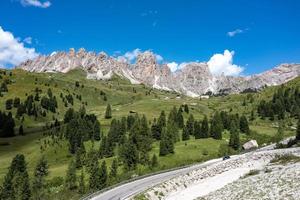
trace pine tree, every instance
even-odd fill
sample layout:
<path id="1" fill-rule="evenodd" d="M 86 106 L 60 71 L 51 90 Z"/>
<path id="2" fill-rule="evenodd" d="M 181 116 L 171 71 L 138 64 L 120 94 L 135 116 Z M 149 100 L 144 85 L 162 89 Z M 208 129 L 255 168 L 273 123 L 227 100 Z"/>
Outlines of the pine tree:
<path id="1" fill-rule="evenodd" d="M 13 106 L 16 108 L 18 108 L 20 104 L 21 100 L 20 102 L 20 98 L 16 97 L 14 99 Z"/>
<path id="2" fill-rule="evenodd" d="M 220 114 L 221 119 L 224 129 L 230 130 L 228 129 L 230 129 L 230 117 L 226 111 L 221 111 Z"/>
<path id="3" fill-rule="evenodd" d="M 72 190 L 77 188 L 77 182 L 76 184 L 77 179 L 76 174 L 76 165 L 73 159 L 72 159 L 70 163 L 69 164 L 67 172 L 65 181 L 66 187 L 67 189 Z"/>
<path id="4" fill-rule="evenodd" d="M 38 92 L 36 92 L 35 95 L 34 100 L 36 101 L 40 101 L 40 97 Z"/>
<path id="5" fill-rule="evenodd" d="M 173 124 L 178 126 L 177 123 L 177 110 L 175 105 L 170 112 L 168 116 L 168 119 L 167 123 L 173 123 Z"/>
<path id="6" fill-rule="evenodd" d="M 6 110 L 11 110 L 13 106 L 13 99 L 7 99 L 6 102 Z"/>
<path id="7" fill-rule="evenodd" d="M 5 199 L 10 200 L 14 200 L 16 199 L 15 194 L 14 188 L 13 185 L 13 174 L 9 173 L 4 177 L 4 180 L 2 188 L 0 191 L 1 192 L 0 195 L 0 199 L 7 200 Z"/>
<path id="8" fill-rule="evenodd" d="M 99 182 L 100 178 L 100 172 L 98 160 L 96 160 L 98 159 L 94 160 L 92 167 L 90 171 L 89 184 L 89 188 L 92 192 L 93 191 L 101 189 L 100 186 Z"/>
<path id="9" fill-rule="evenodd" d="M 158 125 L 161 129 L 163 129 L 161 128 L 166 126 L 166 116 L 164 111 L 161 111 L 161 113 L 158 119 Z"/>
<path id="10" fill-rule="evenodd" d="M 3 137 L 11 137 L 15 136 L 14 128 L 15 126 L 15 122 L 12 116 L 12 113 L 10 112 L 6 115 L 7 114 L 3 113 L 3 118 L 1 122 L 2 124 L 2 130 L 0 130 L 0 136 Z"/>
<path id="11" fill-rule="evenodd" d="M 177 124 L 179 128 L 183 128 L 184 124 L 184 119 L 182 113 L 182 111 L 181 106 L 178 110 L 176 118 L 178 119 L 176 119 L 177 123 Z"/>
<path id="12" fill-rule="evenodd" d="M 88 173 L 91 173 L 93 166 L 96 163 L 93 161 L 98 160 L 99 156 L 99 152 L 96 151 L 93 146 L 92 146 L 90 150 L 88 151 L 85 161 L 85 163 L 84 163 L 86 167 Z"/>
<path id="13" fill-rule="evenodd" d="M 298 140 L 299 142 L 300 138 L 300 115 L 299 117 L 297 126 L 296 135 L 296 140 Z"/>
<path id="14" fill-rule="evenodd" d="M 201 126 L 200 121 L 195 121 L 194 124 L 194 133 L 195 139 L 205 138 L 202 136 L 201 130 Z"/>
<path id="15" fill-rule="evenodd" d="M 20 125 L 19 128 L 19 135 L 20 135 L 24 136 L 23 125 Z"/>
<path id="16" fill-rule="evenodd" d="M 87 122 L 83 119 L 79 117 L 80 118 L 73 119 L 67 124 L 66 131 L 66 138 L 68 139 L 69 143 L 69 150 L 71 154 L 75 154 L 78 149 L 82 148 L 84 149 L 84 144 L 83 144 L 86 133 L 86 132 L 90 132 L 90 128 L 89 130 L 86 124 Z"/>
<path id="17" fill-rule="evenodd" d="M 155 153 L 152 157 L 151 162 L 151 166 L 150 166 L 152 169 L 158 166 L 158 159 Z"/>
<path id="18" fill-rule="evenodd" d="M 187 126 L 185 126 L 183 127 L 182 136 L 182 140 L 185 141 L 190 139 L 189 131 L 188 130 Z"/>
<path id="19" fill-rule="evenodd" d="M 80 194 L 84 194 L 86 190 L 85 182 L 84 179 L 85 179 L 84 174 L 84 172 L 85 171 L 81 170 L 81 174 L 79 180 L 79 182 L 78 186 L 79 184 L 79 189 L 78 190 Z"/>
<path id="20" fill-rule="evenodd" d="M 18 106 L 17 110 L 16 117 L 18 120 L 22 115 L 26 113 L 26 108 L 24 104 L 22 103 Z"/>
<path id="21" fill-rule="evenodd" d="M 76 151 L 75 156 L 75 164 L 76 168 L 80 168 L 82 167 L 84 163 L 84 159 L 85 151 L 83 147 L 84 146 L 81 147 Z"/>
<path id="22" fill-rule="evenodd" d="M 216 112 L 213 117 L 211 123 L 211 127 L 210 132 L 211 130 L 211 135 L 214 139 L 221 140 L 222 138 L 223 125 L 222 122 L 220 115 L 218 112 Z"/>
<path id="23" fill-rule="evenodd" d="M 111 105 L 109 104 L 108 103 L 105 114 L 105 119 L 109 119 L 112 118 L 112 114 Z"/>
<path id="24" fill-rule="evenodd" d="M 84 105 L 82 105 L 79 110 L 78 112 L 82 119 L 86 114 L 86 110 Z"/>
<path id="25" fill-rule="evenodd" d="M 22 174 L 20 184 L 19 183 L 20 189 L 20 199 L 25 200 L 29 200 L 31 197 L 31 193 L 29 177 L 28 173 L 27 172 Z"/>
<path id="26" fill-rule="evenodd" d="M 107 98 L 106 93 L 103 97 L 103 101 L 107 101 Z"/>
<path id="27" fill-rule="evenodd" d="M 240 146 L 240 141 L 238 128 L 236 127 L 236 123 L 233 121 L 231 121 L 230 130 L 230 137 L 229 146 L 236 150 L 238 150 Z"/>
<path id="28" fill-rule="evenodd" d="M 168 154 L 169 154 L 168 145 L 168 138 L 166 133 L 166 129 L 164 128 L 163 127 L 162 131 L 160 143 L 160 150 L 159 148 L 160 152 L 159 154 L 160 156 L 164 156 Z"/>
<path id="29" fill-rule="evenodd" d="M 242 133 L 244 133 L 249 134 L 250 132 L 249 126 L 248 123 L 247 118 L 243 115 L 240 119 L 240 129 Z"/>
<path id="30" fill-rule="evenodd" d="M 33 185 L 33 198 L 37 200 L 41 200 L 45 199 L 46 195 L 46 190 L 45 192 L 46 184 L 45 178 L 48 174 L 48 163 L 44 156 L 42 156 L 40 160 L 38 162 L 35 168 L 34 174 Z"/>
<path id="31" fill-rule="evenodd" d="M 101 137 L 100 139 L 100 134 L 101 128 L 100 123 L 97 119 L 94 123 L 93 128 L 93 139 L 97 140 L 95 141 L 100 141 Z"/>
<path id="32" fill-rule="evenodd" d="M 200 130 L 201 134 L 201 138 L 208 138 L 209 136 L 209 126 L 207 117 L 206 114 L 202 122 L 201 127 L 201 132 Z"/>
<path id="33" fill-rule="evenodd" d="M 101 187 L 97 189 L 102 189 L 106 187 L 108 178 L 107 170 L 106 161 L 103 161 L 100 168 L 99 178 L 98 182 L 99 180 L 99 187 Z"/>
<path id="34" fill-rule="evenodd" d="M 75 87 L 77 87 L 77 89 L 80 85 L 79 81 L 76 81 L 75 83 Z"/>
<path id="35" fill-rule="evenodd" d="M 127 116 L 127 130 L 129 131 L 133 125 L 135 120 L 135 117 L 131 115 Z"/>
<path id="36" fill-rule="evenodd" d="M 75 118 L 75 112 L 73 108 L 69 108 L 65 113 L 64 118 L 64 123 L 69 123 L 71 120 Z"/>
<path id="37" fill-rule="evenodd" d="M 148 165 L 150 161 L 149 153 L 150 152 L 144 149 L 143 149 L 139 151 L 139 163 L 143 165 Z"/>
<path id="38" fill-rule="evenodd" d="M 17 154 L 13 159 L 9 168 L 9 170 L 4 179 L 2 190 L 0 190 L 0 199 L 16 199 L 29 200 L 31 196 L 31 193 L 29 181 L 29 176 L 28 176 L 26 163 L 24 155 L 20 154 Z"/>
<path id="39" fill-rule="evenodd" d="M 127 121 L 126 117 L 123 116 L 121 119 L 120 126 L 120 132 L 123 134 L 121 135 L 125 135 L 127 130 Z"/>
<path id="40" fill-rule="evenodd" d="M 14 187 L 15 187 L 14 191 L 16 192 L 17 199 L 29 199 L 31 195 L 29 180 L 29 176 L 27 172 L 26 162 L 25 159 L 24 155 L 20 154 L 18 154 L 14 159 L 12 162 L 11 169 L 11 173 L 15 174 L 14 175 L 14 179 L 15 183 Z"/>
<path id="41" fill-rule="evenodd" d="M 7 84 L 4 80 L 1 85 L 1 89 L 0 87 L 1 91 L 2 92 L 8 92 Z"/>
<path id="42" fill-rule="evenodd" d="M 145 115 L 143 115 L 140 121 L 140 128 L 139 132 L 138 150 L 143 150 L 147 152 L 151 150 L 152 144 L 151 133 L 149 128 L 147 119 Z"/>
<path id="43" fill-rule="evenodd" d="M 164 111 L 161 111 L 161 112 L 156 124 L 154 122 L 152 127 L 151 130 L 152 128 L 153 137 L 158 140 L 162 139 L 161 138 L 161 133 L 164 126 L 165 128 L 166 124 L 166 116 Z"/>
<path id="44" fill-rule="evenodd" d="M 174 153 L 174 140 L 172 134 L 172 130 L 170 125 L 168 125 L 167 128 L 163 128 L 162 133 L 160 144 L 160 151 L 159 155 L 162 156 L 168 155 L 169 154 Z"/>
<path id="45" fill-rule="evenodd" d="M 114 178 L 118 177 L 117 176 L 118 163 L 117 159 L 114 159 L 110 168 L 110 172 L 109 177 Z"/>
<path id="46" fill-rule="evenodd" d="M 119 120 L 113 119 L 112 118 L 111 125 L 109 131 L 107 135 L 108 135 L 108 140 L 112 142 L 114 146 L 120 139 L 120 135 L 121 137 L 120 130 L 120 124 Z"/>
<path id="47" fill-rule="evenodd" d="M 108 135 L 107 136 L 104 148 L 104 157 L 109 158 L 107 157 L 112 157 L 114 154 L 114 149 L 116 142 L 117 138 L 116 137 L 115 131 L 109 131 Z"/>
<path id="48" fill-rule="evenodd" d="M 192 114 L 190 114 L 188 119 L 186 123 L 186 125 L 187 131 L 189 135 L 194 135 L 194 118 Z"/>
<path id="49" fill-rule="evenodd" d="M 53 97 L 53 94 L 51 89 L 50 87 L 47 91 L 48 97 L 51 98 Z"/>
<path id="50" fill-rule="evenodd" d="M 187 104 L 184 104 L 184 111 L 187 113 L 189 113 L 189 108 Z"/>
<path id="51" fill-rule="evenodd" d="M 179 141 L 180 141 L 180 135 L 178 127 L 174 122 L 168 122 L 166 128 L 167 134 L 170 138 L 172 140 L 173 144 Z"/>
<path id="52" fill-rule="evenodd" d="M 136 144 L 134 143 L 133 138 L 134 137 L 130 136 L 121 147 L 119 153 L 120 158 L 122 161 L 126 170 L 131 170 L 135 169 L 139 160 L 139 156 Z"/>
<path id="53" fill-rule="evenodd" d="M 107 136 L 103 136 L 100 144 L 99 151 L 99 156 L 101 159 L 105 157 L 106 155 L 106 149 L 107 143 L 106 145 L 107 141 Z"/>
<path id="54" fill-rule="evenodd" d="M 151 126 L 151 130 L 152 136 L 153 139 L 160 140 L 160 137 L 161 131 L 157 123 L 156 119 L 155 117 Z"/>

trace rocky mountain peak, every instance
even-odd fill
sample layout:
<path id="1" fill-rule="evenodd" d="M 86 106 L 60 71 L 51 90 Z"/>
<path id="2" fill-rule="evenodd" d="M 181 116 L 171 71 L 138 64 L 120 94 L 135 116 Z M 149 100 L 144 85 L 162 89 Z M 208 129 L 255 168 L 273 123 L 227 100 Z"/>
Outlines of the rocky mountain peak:
<path id="1" fill-rule="evenodd" d="M 146 52 L 140 53 L 137 57 L 135 65 L 134 63 L 133 73 L 137 79 L 138 79 L 141 81 L 146 81 L 147 83 L 154 84 L 155 75 L 157 75 L 160 73 L 159 70 L 160 67 L 156 60 L 156 57 L 153 52 L 149 51 L 144 51 Z"/>
<path id="2" fill-rule="evenodd" d="M 29 60 L 24 62 L 18 67 L 33 72 L 60 72 L 65 73 L 76 68 L 81 68 L 87 72 L 87 78 L 98 79 L 110 79 L 114 73 L 129 80 L 134 84 L 143 83 L 158 89 L 176 91 L 186 95 L 195 97 L 209 92 L 217 94 L 222 93 L 236 93 L 241 92 L 247 89 L 258 89 L 268 85 L 276 85 L 284 83 L 300 75 L 300 64 L 282 64 L 272 69 L 256 75 L 239 77 L 234 77 L 222 75 L 216 76 L 211 73 L 206 62 L 195 62 L 185 63 L 182 69 L 172 73 L 166 64 L 159 64 L 154 53 L 150 51 L 143 52 L 138 55 L 134 64 L 127 63 L 127 61 L 108 56 L 104 51 L 97 54 L 94 52 L 88 52 L 83 48 L 79 49 L 77 53 L 74 48 L 71 48 L 68 53 L 64 52 L 55 52 L 48 56 L 40 56 L 33 60 Z"/>
<path id="3" fill-rule="evenodd" d="M 75 53 L 75 49 L 74 48 L 70 48 L 69 51 L 69 56 L 74 57 L 76 52 Z"/>
<path id="4" fill-rule="evenodd" d="M 153 52 L 149 51 L 145 51 L 145 52 L 138 54 L 136 62 L 137 66 L 138 65 L 144 64 L 146 66 L 157 65 L 156 57 Z"/>
<path id="5" fill-rule="evenodd" d="M 162 76 L 167 77 L 171 76 L 172 73 L 170 69 L 167 65 L 168 64 L 163 64 L 161 67 L 161 72 Z"/>

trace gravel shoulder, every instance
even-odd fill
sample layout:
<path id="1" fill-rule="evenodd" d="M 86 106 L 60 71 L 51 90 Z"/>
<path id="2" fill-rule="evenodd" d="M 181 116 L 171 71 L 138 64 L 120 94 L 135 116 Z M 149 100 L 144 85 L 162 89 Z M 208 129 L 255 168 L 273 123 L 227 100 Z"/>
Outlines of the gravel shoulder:
<path id="1" fill-rule="evenodd" d="M 197 169 L 191 171 L 183 175 L 176 176 L 176 177 L 155 186 L 149 189 L 142 194 L 146 199 L 157 200 L 165 199 L 168 200 L 180 200 L 184 199 L 187 200 L 191 199 L 192 200 L 200 197 L 206 199 L 256 199 L 252 197 L 251 187 L 256 187 L 255 181 L 239 185 L 239 181 L 245 181 L 248 179 L 240 179 L 251 171 L 263 171 L 270 163 L 270 161 L 279 156 L 284 156 L 292 154 L 299 155 L 300 151 L 300 148 L 289 148 L 291 149 L 259 150 L 236 156 L 228 160 Z M 280 190 L 280 184 L 284 185 L 284 187 L 291 188 L 288 183 L 285 186 L 284 182 L 286 181 L 299 188 L 300 187 L 293 183 L 298 180 L 286 180 L 283 178 L 289 176 L 296 171 L 300 171 L 299 164 L 286 165 L 287 168 L 283 171 L 277 171 L 280 173 L 276 173 L 276 170 L 280 170 L 284 168 L 279 166 L 274 171 L 274 178 L 269 181 L 265 178 L 272 174 L 265 173 L 265 177 L 261 176 L 261 180 L 266 179 L 269 184 L 265 184 L 262 180 L 260 188 L 264 188 L 263 184 L 271 188 L 265 194 L 273 194 L 269 191 L 274 191 L 273 198 L 267 195 L 265 199 L 277 199 L 280 195 L 275 191 Z M 272 185 L 277 175 L 288 170 L 287 174 L 282 176 L 282 183 Z M 233 182 L 238 184 L 235 186 L 230 186 L 233 188 L 228 188 Z M 238 192 L 233 192 L 235 187 L 239 187 Z M 292 198 L 299 193 L 296 193 L 293 197 L 293 193 L 288 193 Z M 260 190 L 256 190 L 258 196 L 260 196 Z M 248 184 L 249 188 L 247 190 L 244 184 Z M 241 196 L 243 194 L 247 195 L 245 197 Z M 287 195 L 284 192 L 283 195 Z M 221 196 L 217 196 L 218 193 Z"/>
<path id="2" fill-rule="evenodd" d="M 279 163 L 269 164 L 262 170 L 258 171 L 227 185 L 221 189 L 197 199 L 200 200 L 211 200 L 222 199 L 227 200 L 234 199 L 249 200 L 253 199 L 270 200 L 284 199 L 287 200 L 296 200 L 300 198 L 300 160 L 295 161 L 291 161 L 283 164 Z"/>

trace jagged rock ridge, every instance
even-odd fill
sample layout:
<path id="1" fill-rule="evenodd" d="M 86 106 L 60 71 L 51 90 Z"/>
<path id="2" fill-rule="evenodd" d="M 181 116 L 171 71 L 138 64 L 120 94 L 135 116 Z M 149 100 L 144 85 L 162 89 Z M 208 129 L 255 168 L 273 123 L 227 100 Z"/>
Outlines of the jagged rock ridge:
<path id="1" fill-rule="evenodd" d="M 256 90 L 266 86 L 282 84 L 299 76 L 300 74 L 300 64 L 282 64 L 268 71 L 258 74 L 250 76 L 237 77 L 220 75 L 215 77 L 209 70 L 207 63 L 201 62 L 191 62 L 186 64 L 182 69 L 172 73 L 167 65 L 158 63 L 154 54 L 150 51 L 146 51 L 138 55 L 135 63 L 132 64 L 123 59 L 119 59 L 109 56 L 103 52 L 97 54 L 93 52 L 88 52 L 81 48 L 77 53 L 73 48 L 68 52 L 61 52 L 53 53 L 48 56 L 42 55 L 33 60 L 28 60 L 17 67 L 33 72 L 60 72 L 65 73 L 76 68 L 81 68 L 87 72 L 87 78 L 94 79 L 110 79 L 114 73 L 129 80 L 133 84 L 143 83 L 154 88 L 164 90 L 175 91 L 189 96 L 196 97 L 203 94 L 210 93 L 218 94 L 223 93 L 238 93 L 247 90 Z"/>

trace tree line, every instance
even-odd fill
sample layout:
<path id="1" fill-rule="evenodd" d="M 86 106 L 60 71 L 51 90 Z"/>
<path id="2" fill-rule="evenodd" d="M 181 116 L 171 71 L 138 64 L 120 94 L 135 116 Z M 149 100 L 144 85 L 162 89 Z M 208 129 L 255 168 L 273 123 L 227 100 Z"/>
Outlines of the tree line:
<path id="1" fill-rule="evenodd" d="M 286 118 L 287 114 L 291 116 L 292 117 L 299 117 L 300 109 L 300 94 L 299 87 L 293 87 L 281 86 L 273 95 L 271 100 L 267 101 L 265 100 L 261 100 L 257 108 L 258 115 L 262 118 L 268 118 L 271 120 L 275 120 L 276 117 L 278 120 L 282 120 Z"/>

